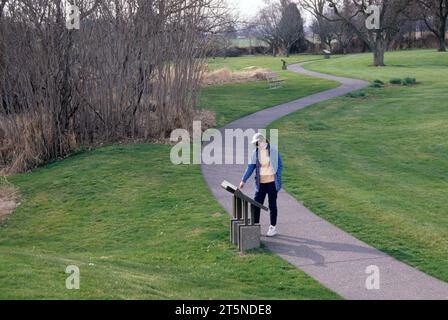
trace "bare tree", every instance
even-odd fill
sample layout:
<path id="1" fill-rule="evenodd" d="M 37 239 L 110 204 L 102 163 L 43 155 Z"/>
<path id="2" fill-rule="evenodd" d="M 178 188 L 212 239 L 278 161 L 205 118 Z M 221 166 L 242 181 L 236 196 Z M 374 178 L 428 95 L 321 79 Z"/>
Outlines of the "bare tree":
<path id="1" fill-rule="evenodd" d="M 289 0 L 272 1 L 266 0 L 266 6 L 259 12 L 257 22 L 258 30 L 257 30 L 261 40 L 267 43 L 271 48 L 274 57 L 280 49 L 287 55 L 289 56 L 292 48 L 300 41 L 304 40 L 303 23 L 301 15 L 296 3 Z"/>
<path id="2" fill-rule="evenodd" d="M 82 145 L 93 145 L 104 142 L 165 137 L 175 128 L 189 128 L 195 113 L 194 107 L 198 97 L 205 55 L 212 35 L 223 22 L 223 6 L 219 0 L 76 0 L 82 12 L 80 30 L 70 30 L 66 29 L 65 0 L 8 0 L 0 22 L 0 166 L 7 166 L 17 171 L 33 167 L 46 161 L 65 156 Z M 1 0 L 0 5 L 5 6 L 5 1 Z"/>
<path id="3" fill-rule="evenodd" d="M 2 18 L 4 9 L 8 1 L 9 0 L 1 0 L 0 3 L 0 19 Z"/>
<path id="4" fill-rule="evenodd" d="M 327 0 L 302 0 L 300 3 L 302 8 L 311 14 L 315 19 L 312 25 L 313 32 L 318 35 L 321 43 L 327 45 L 331 51 L 331 44 L 334 39 L 334 36 L 332 26 L 332 21 L 325 17 L 330 14 L 328 8 L 327 4 Z"/>
<path id="5" fill-rule="evenodd" d="M 237 32 L 235 24 L 236 22 L 233 16 L 227 16 L 227 23 L 219 27 L 210 38 L 209 52 L 206 55 L 216 57 L 217 55 L 226 57 L 229 50 L 233 44 L 233 39 L 236 39 Z"/>
<path id="6" fill-rule="evenodd" d="M 439 46 L 438 51 L 442 52 L 446 52 L 446 42 L 445 40 L 446 36 L 448 13 L 448 0 L 416 0 L 421 17 L 429 30 L 436 36 L 439 42 Z"/>
<path id="7" fill-rule="evenodd" d="M 362 39 L 374 54 L 373 62 L 373 66 L 384 66 L 384 55 L 394 37 L 398 33 L 401 23 L 407 19 L 405 13 L 409 9 L 409 5 L 414 0 L 325 0 L 303 0 L 306 4 L 307 2 L 312 9 L 314 5 L 325 6 L 317 8 L 314 13 L 321 17 L 331 21 L 342 21 L 354 31 L 358 38 Z M 370 5 L 376 5 L 379 9 L 379 15 L 380 25 L 378 29 L 368 29 L 366 25 L 366 20 L 372 15 L 367 10 Z M 326 6 L 332 11 L 335 18 L 326 15 Z M 351 9 L 347 10 L 348 5 Z"/>
<path id="8" fill-rule="evenodd" d="M 260 40 L 261 40 L 268 44 L 272 52 L 273 56 L 277 55 L 280 44 L 280 37 L 278 31 L 278 26 L 280 22 L 281 18 L 281 11 L 279 3 L 275 3 L 267 0 L 265 7 L 261 9 L 258 15 L 256 24 L 257 26 L 257 32 L 259 35 Z"/>
<path id="9" fill-rule="evenodd" d="M 331 21 L 324 19 L 319 20 L 315 19 L 311 25 L 311 28 L 314 34 L 317 34 L 319 38 L 321 45 L 321 49 L 325 49 L 324 44 L 331 52 L 333 49 L 333 43 L 336 38 L 335 28 L 336 22 Z"/>
<path id="10" fill-rule="evenodd" d="M 355 31 L 354 31 L 352 26 L 344 20 L 338 19 L 334 16 L 334 13 L 330 11 L 328 14 L 331 20 L 336 20 L 332 23 L 330 20 L 332 32 L 338 44 L 340 49 L 343 54 L 347 53 L 348 48 L 353 42 L 356 37 Z M 353 16 L 353 6 L 351 6 L 348 0 L 346 0 L 342 8 L 343 14 L 346 16 Z"/>
<path id="11" fill-rule="evenodd" d="M 338 44 L 342 54 L 346 54 L 347 53 L 350 46 L 353 42 L 355 39 L 355 34 L 353 31 L 352 27 L 343 21 L 336 21 L 333 27 L 334 27 L 333 31 Z"/>

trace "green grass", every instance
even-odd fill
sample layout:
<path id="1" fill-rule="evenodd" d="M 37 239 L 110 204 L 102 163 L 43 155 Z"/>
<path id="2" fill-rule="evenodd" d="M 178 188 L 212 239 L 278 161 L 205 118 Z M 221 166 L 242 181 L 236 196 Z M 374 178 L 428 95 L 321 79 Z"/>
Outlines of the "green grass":
<path id="1" fill-rule="evenodd" d="M 270 69 L 279 74 L 285 81 L 283 88 L 269 90 L 266 81 L 258 81 L 240 84 L 232 84 L 208 87 L 203 90 L 198 107 L 214 111 L 217 119 L 217 127 L 221 127 L 228 123 L 250 114 L 254 113 L 263 109 L 304 97 L 308 95 L 338 86 L 336 82 L 317 79 L 287 71 L 283 71 L 281 59 L 285 59 L 290 63 L 320 59 L 320 56 L 304 55 L 287 58 L 264 56 L 248 56 L 236 58 L 218 58 L 209 60 L 209 68 L 212 70 L 224 68 L 234 71 L 253 66 Z"/>
<path id="2" fill-rule="evenodd" d="M 21 204 L 0 229 L 0 299 L 235 299 L 333 299 L 338 297 L 296 268 L 264 249 L 242 256 L 228 241 L 228 216 L 213 198 L 202 178 L 199 166 L 173 166 L 169 159 L 170 147 L 161 145 L 134 145 L 130 146 L 109 146 L 90 152 L 85 152 L 28 173 L 13 176 L 9 180 L 21 190 Z M 65 268 L 69 265 L 78 265 L 81 273 L 81 290 L 67 290 L 65 286 Z"/>
<path id="3" fill-rule="evenodd" d="M 352 55 L 309 64 L 307 68 L 317 71 L 373 81 L 378 78 L 386 84 L 385 88 L 368 88 L 361 91 L 364 95 L 357 94 L 338 98 L 297 112 L 273 124 L 272 127 L 279 128 L 281 149 L 285 163 L 285 188 L 316 213 L 354 235 L 358 238 L 403 261 L 443 280 L 448 281 L 448 121 L 448 71 L 448 54 L 425 50 L 389 53 L 386 57 L 387 67 L 379 68 L 370 67 L 371 54 Z M 411 86 L 394 86 L 389 84 L 390 78 L 416 78 L 418 84 Z"/>

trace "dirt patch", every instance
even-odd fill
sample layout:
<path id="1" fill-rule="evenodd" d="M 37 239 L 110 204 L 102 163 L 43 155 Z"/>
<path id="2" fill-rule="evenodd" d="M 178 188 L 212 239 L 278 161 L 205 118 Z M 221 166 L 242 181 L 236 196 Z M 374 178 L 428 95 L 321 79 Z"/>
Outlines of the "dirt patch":
<path id="1" fill-rule="evenodd" d="M 16 189 L 12 187 L 7 186 L 9 187 L 0 186 L 0 223 L 4 221 L 12 211 L 16 208 L 17 204 L 17 200 L 18 198 Z"/>
<path id="2" fill-rule="evenodd" d="M 255 67 L 249 67 L 238 71 L 233 71 L 224 68 L 209 72 L 205 73 L 202 80 L 202 84 L 205 86 L 219 85 L 237 83 L 241 83 L 260 80 L 265 80 L 268 74 L 272 73 L 272 71 L 267 69 L 263 69 Z"/>

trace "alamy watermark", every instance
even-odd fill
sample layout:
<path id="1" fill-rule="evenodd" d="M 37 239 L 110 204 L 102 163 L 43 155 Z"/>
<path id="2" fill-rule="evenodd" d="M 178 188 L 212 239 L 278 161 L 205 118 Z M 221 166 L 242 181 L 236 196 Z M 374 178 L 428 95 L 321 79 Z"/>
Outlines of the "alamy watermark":
<path id="1" fill-rule="evenodd" d="M 189 131 L 184 129 L 177 129 L 172 132 L 170 138 L 171 142 L 176 143 L 171 150 L 170 157 L 171 162 L 176 165 L 184 164 L 185 165 L 193 164 L 220 165 L 224 164 L 229 165 L 238 164 L 242 165 L 250 162 L 253 154 L 257 145 L 250 143 L 256 133 L 260 133 L 269 140 L 269 145 L 278 151 L 278 129 L 272 129 L 271 130 L 261 129 L 257 130 L 253 129 L 224 129 L 226 130 L 210 129 L 202 132 L 202 125 L 200 121 L 193 121 L 193 127 L 192 138 Z"/>
<path id="2" fill-rule="evenodd" d="M 365 273 L 369 275 L 366 279 L 365 284 L 367 290 L 380 290 L 380 270 L 378 266 L 374 265 L 371 265 L 366 268 Z"/>
<path id="3" fill-rule="evenodd" d="M 79 30 L 80 28 L 80 24 L 81 12 L 79 8 L 73 0 L 71 4 L 68 0 L 66 0 L 65 2 L 66 28 L 69 30 Z"/>
<path id="4" fill-rule="evenodd" d="M 74 265 L 70 265 L 66 267 L 65 272 L 66 273 L 70 275 L 66 278 L 66 288 L 70 290 L 74 289 L 79 290 L 80 288 L 80 270 L 78 266 Z"/>
<path id="5" fill-rule="evenodd" d="M 368 15 L 365 22 L 366 28 L 369 30 L 379 30 L 381 27 L 381 10 L 380 6 L 376 5 L 370 5 L 366 7 L 365 13 Z"/>

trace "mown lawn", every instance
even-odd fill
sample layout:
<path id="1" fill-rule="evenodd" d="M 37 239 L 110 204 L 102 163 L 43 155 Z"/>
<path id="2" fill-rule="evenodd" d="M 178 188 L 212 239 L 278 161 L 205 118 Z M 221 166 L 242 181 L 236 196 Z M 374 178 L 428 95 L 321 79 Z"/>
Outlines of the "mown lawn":
<path id="1" fill-rule="evenodd" d="M 284 59 L 290 64 L 303 61 L 311 61 L 321 59 L 320 56 L 306 55 L 296 55 L 289 58 L 262 56 L 250 56 L 234 58 L 218 58 L 209 60 L 209 68 L 212 70 L 224 68 L 235 71 L 250 67 L 267 68 L 279 74 L 285 81 L 283 88 L 269 90 L 266 81 L 257 81 L 240 84 L 232 84 L 208 87 L 203 90 L 198 107 L 215 111 L 217 120 L 217 127 L 221 127 L 228 123 L 250 114 L 254 113 L 263 109 L 304 97 L 308 95 L 338 86 L 336 82 L 317 79 L 282 70 L 282 64 L 281 60 Z"/>
<path id="2" fill-rule="evenodd" d="M 334 299 L 338 297 L 299 270 L 262 248 L 251 254 L 241 255 L 228 242 L 228 216 L 216 202 L 202 179 L 199 166 L 173 166 L 169 159 L 170 147 L 162 145 L 135 145 L 131 146 L 111 146 L 79 154 L 29 173 L 12 176 L 9 180 L 21 190 L 21 204 L 0 229 L 0 299 L 238 299 Z M 65 269 L 70 264 L 81 268 L 81 290 L 66 290 L 65 285 Z"/>
<path id="3" fill-rule="evenodd" d="M 370 80 L 380 79 L 386 82 L 393 78 L 415 77 L 420 83 L 413 87 L 389 86 L 381 89 L 369 88 L 362 91 L 366 97 L 342 97 L 302 110 L 274 123 L 272 127 L 279 128 L 281 149 L 286 167 L 284 171 L 286 189 L 316 213 L 362 240 L 403 261 L 443 280 L 448 281 L 448 93 L 448 54 L 430 50 L 413 51 L 388 53 L 386 57 L 387 68 L 370 68 L 371 54 L 352 55 L 309 64 L 307 68 L 322 72 Z"/>
<path id="4" fill-rule="evenodd" d="M 263 249 L 248 255 L 240 255 L 228 242 L 228 216 L 213 198 L 202 179 L 198 166 L 173 166 L 169 161 L 169 146 L 153 145 L 111 146 L 80 154 L 29 173 L 11 177 L 10 181 L 21 190 L 21 204 L 8 221 L 0 227 L 0 298 L 129 299 L 281 299 L 332 299 L 338 297 L 292 266 Z M 222 103 L 217 107 L 228 106 L 220 120 L 221 125 L 246 114 L 334 86 L 332 82 L 326 83 L 280 71 L 287 80 L 284 89 L 268 91 L 265 82 L 238 84 L 239 95 L 229 86 L 206 89 L 202 99 Z M 273 67 L 280 59 L 262 57 L 255 60 L 245 58 L 214 60 L 214 67 L 230 63 L 237 69 L 256 63 L 261 67 Z M 69 265 L 78 265 L 81 271 L 81 290 L 66 290 L 64 269 Z M 295 57 L 296 62 L 311 57 Z"/>

